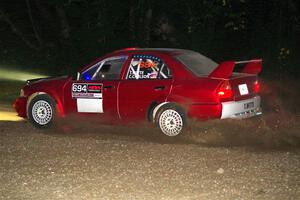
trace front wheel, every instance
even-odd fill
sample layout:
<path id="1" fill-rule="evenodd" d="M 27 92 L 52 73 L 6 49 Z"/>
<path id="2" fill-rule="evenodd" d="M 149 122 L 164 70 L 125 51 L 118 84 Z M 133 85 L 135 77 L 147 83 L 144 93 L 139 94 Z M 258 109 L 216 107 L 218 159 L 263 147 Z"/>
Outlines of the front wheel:
<path id="1" fill-rule="evenodd" d="M 53 99 L 47 95 L 42 94 L 44 95 L 39 95 L 33 98 L 29 105 L 28 110 L 28 117 L 31 123 L 35 126 L 39 128 L 47 128 L 51 126 L 55 115 L 55 103 Z"/>
<path id="2" fill-rule="evenodd" d="M 175 136 L 179 135 L 183 131 L 185 124 L 186 119 L 183 109 L 182 109 L 178 106 L 172 104 L 168 104 L 159 109 L 157 113 L 156 118 L 156 122 L 158 126 L 163 133 L 168 136 Z"/>

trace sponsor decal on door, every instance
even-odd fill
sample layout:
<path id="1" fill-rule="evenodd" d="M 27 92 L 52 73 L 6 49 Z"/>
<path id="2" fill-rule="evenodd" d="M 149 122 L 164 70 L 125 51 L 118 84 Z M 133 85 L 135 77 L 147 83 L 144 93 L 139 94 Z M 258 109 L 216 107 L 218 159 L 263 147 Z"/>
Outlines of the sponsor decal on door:
<path id="1" fill-rule="evenodd" d="M 77 103 L 77 110 L 78 112 L 87 113 L 103 113 L 103 108 L 102 89 L 103 85 L 102 84 L 84 83 L 73 83 L 72 86 L 72 98 L 75 98 Z"/>

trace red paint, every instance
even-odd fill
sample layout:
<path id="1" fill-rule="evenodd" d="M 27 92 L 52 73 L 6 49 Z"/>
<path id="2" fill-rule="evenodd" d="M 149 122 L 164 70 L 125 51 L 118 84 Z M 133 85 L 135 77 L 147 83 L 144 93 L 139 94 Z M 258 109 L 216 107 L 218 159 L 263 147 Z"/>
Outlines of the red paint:
<path id="1" fill-rule="evenodd" d="M 235 65 L 235 62 L 233 61 L 226 61 L 222 63 L 209 75 L 209 77 L 216 78 L 221 78 L 226 79 L 230 78 L 231 75 Z"/>
<path id="2" fill-rule="evenodd" d="M 13 105 L 14 108 L 18 114 L 18 116 L 25 118 L 27 117 L 26 108 L 27 98 L 23 97 L 18 97 L 20 98 L 17 98 Z"/>
<path id="3" fill-rule="evenodd" d="M 156 105 L 166 101 L 175 103 L 184 108 L 189 117 L 203 119 L 216 118 L 220 118 L 222 110 L 222 101 L 236 101 L 250 98 L 256 95 L 259 90 L 259 84 L 257 81 L 257 74 L 261 68 L 261 62 L 252 62 L 246 65 L 242 73 L 232 73 L 236 61 L 229 61 L 221 63 L 209 76 L 197 77 L 182 64 L 173 57 L 181 51 L 176 49 L 166 51 L 159 49 L 154 50 L 148 49 L 128 48 L 130 49 L 120 50 L 116 51 L 99 58 L 82 68 L 81 72 L 98 62 L 106 58 L 123 55 L 127 55 L 128 59 L 123 66 L 119 79 L 98 81 L 73 80 L 70 78 L 59 78 L 46 80 L 32 83 L 23 88 L 26 97 L 21 97 L 17 99 L 14 105 L 17 112 L 21 117 L 26 117 L 26 109 L 27 99 L 33 94 L 39 92 L 46 93 L 54 99 L 57 105 L 59 116 L 66 116 L 72 113 L 79 114 L 77 111 L 77 100 L 72 97 L 71 87 L 73 83 L 89 83 L 88 90 L 101 91 L 103 102 L 103 107 L 104 113 L 99 114 L 80 114 L 84 116 L 95 116 L 101 118 L 107 119 L 107 122 L 115 123 L 120 119 L 127 122 L 134 122 L 137 120 L 146 120 L 149 109 L 152 105 Z M 149 55 L 158 57 L 168 66 L 172 73 L 172 79 L 130 80 L 126 80 L 128 68 L 133 55 Z M 247 95 L 240 95 L 238 87 L 241 84 L 247 84 L 249 92 Z M 152 63 L 145 62 L 141 67 L 152 67 Z"/>
<path id="4" fill-rule="evenodd" d="M 170 91 L 172 83 L 172 80 L 164 79 L 166 80 L 125 80 L 120 82 L 119 91 L 119 111 L 122 119 L 146 119 L 146 115 L 149 107 L 151 103 L 155 102 L 159 103 L 164 102 Z M 163 86 L 165 88 L 161 90 L 157 90 L 154 88 L 159 86 Z"/>
<path id="5" fill-rule="evenodd" d="M 239 74 L 234 74 L 229 81 L 230 84 L 233 92 L 233 98 L 235 101 L 244 100 L 256 96 L 257 94 L 254 89 L 254 85 L 257 80 L 257 75 L 251 74 L 237 73 Z M 238 86 L 238 85 L 242 84 L 247 84 L 248 92 L 250 92 L 246 95 L 241 95 Z"/>
<path id="6" fill-rule="evenodd" d="M 261 72 L 262 68 L 262 60 L 260 59 L 255 60 L 251 61 L 243 68 L 242 73 L 255 74 L 259 74 Z"/>

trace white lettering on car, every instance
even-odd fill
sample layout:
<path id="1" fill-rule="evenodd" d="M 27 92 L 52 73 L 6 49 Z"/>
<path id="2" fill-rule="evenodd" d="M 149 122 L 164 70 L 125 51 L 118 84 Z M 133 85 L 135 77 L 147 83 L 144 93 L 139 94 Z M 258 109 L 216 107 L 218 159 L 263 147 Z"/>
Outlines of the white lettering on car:
<path id="1" fill-rule="evenodd" d="M 103 113 L 102 84 L 86 83 L 73 83 L 72 86 L 72 98 L 76 99 L 77 106 L 77 110 L 78 112 L 87 113 Z"/>

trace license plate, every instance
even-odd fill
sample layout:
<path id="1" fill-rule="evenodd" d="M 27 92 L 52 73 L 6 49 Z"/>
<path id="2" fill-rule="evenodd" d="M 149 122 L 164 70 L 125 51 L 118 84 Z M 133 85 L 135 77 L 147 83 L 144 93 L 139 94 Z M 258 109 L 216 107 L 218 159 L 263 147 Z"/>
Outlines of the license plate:
<path id="1" fill-rule="evenodd" d="M 248 102 L 250 103 L 245 103 L 244 105 L 244 109 L 249 109 L 254 108 L 254 102 Z"/>
<path id="2" fill-rule="evenodd" d="M 245 95 L 249 93 L 248 91 L 247 84 L 240 84 L 239 86 L 238 84 L 239 91 L 241 95 Z"/>

